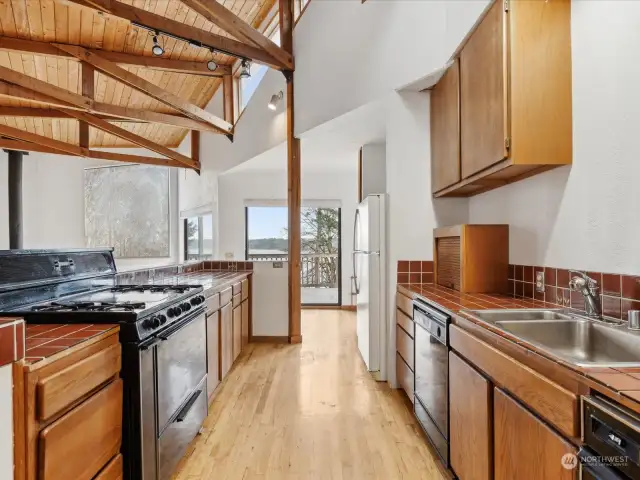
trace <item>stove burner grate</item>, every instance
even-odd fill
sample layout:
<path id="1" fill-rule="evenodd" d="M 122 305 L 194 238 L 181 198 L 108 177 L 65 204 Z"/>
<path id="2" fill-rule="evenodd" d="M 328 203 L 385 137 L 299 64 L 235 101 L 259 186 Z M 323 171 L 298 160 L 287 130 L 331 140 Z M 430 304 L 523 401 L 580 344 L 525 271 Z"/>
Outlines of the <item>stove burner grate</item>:
<path id="1" fill-rule="evenodd" d="M 144 309 L 146 305 L 142 302 L 53 302 L 49 304 L 31 307 L 33 312 L 54 312 L 77 311 L 93 311 L 97 312 L 118 311 L 132 311 L 138 309 Z"/>
<path id="2" fill-rule="evenodd" d="M 193 286 L 173 285 L 121 285 L 111 288 L 111 292 L 143 292 L 148 291 L 154 293 L 166 293 L 170 292 L 183 293 L 189 291 Z"/>

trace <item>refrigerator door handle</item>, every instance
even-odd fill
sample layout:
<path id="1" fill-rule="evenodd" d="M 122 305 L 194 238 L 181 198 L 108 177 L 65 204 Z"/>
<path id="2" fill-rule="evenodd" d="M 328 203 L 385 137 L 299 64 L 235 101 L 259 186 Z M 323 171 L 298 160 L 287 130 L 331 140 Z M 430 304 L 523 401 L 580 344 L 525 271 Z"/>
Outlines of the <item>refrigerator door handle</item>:
<path id="1" fill-rule="evenodd" d="M 356 261 L 357 257 L 358 251 L 354 251 L 353 253 L 352 251 L 352 260 L 353 274 L 355 290 L 355 294 L 358 295 L 360 292 L 360 287 L 356 270 Z"/>
<path id="2" fill-rule="evenodd" d="M 360 217 L 360 213 L 359 209 L 357 209 L 355 215 L 354 221 L 353 238 L 353 251 L 355 252 L 359 251 L 356 238 L 357 240 L 358 229 Z"/>

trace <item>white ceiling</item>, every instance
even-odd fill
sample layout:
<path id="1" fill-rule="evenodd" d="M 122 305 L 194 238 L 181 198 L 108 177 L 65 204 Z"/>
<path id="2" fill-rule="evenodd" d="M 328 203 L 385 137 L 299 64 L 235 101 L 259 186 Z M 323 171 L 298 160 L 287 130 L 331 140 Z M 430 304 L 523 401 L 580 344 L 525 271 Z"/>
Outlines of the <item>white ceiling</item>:
<path id="1" fill-rule="evenodd" d="M 374 143 L 385 143 L 386 129 L 383 101 L 370 103 L 315 128 L 301 135 L 301 165 L 304 172 L 323 172 L 357 170 L 358 151 L 362 145 Z M 283 143 L 229 170 L 224 173 L 230 173 L 243 171 L 286 170 L 287 166 L 287 144 Z"/>

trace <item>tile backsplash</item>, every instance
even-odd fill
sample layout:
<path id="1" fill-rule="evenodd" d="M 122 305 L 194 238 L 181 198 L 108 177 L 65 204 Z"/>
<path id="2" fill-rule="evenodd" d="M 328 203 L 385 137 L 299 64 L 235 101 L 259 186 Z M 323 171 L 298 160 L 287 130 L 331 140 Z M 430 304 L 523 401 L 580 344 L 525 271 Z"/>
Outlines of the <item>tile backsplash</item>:
<path id="1" fill-rule="evenodd" d="M 433 283 L 433 276 L 434 266 L 433 261 L 414 261 L 403 260 L 398 261 L 397 278 L 397 284 L 412 284 Z"/>
<path id="2" fill-rule="evenodd" d="M 509 265 L 509 289 L 515 296 L 529 298 L 533 298 L 566 307 L 570 307 L 584 311 L 584 299 L 581 293 L 569 290 L 569 283 L 571 276 L 569 270 L 550 267 L 519 265 Z M 627 319 L 628 311 L 640 309 L 640 276 L 633 276 L 608 273 L 586 271 L 587 274 L 598 282 L 600 289 L 602 310 L 604 315 L 625 320 Z M 536 292 L 536 272 L 542 272 L 544 276 L 544 292 Z"/>

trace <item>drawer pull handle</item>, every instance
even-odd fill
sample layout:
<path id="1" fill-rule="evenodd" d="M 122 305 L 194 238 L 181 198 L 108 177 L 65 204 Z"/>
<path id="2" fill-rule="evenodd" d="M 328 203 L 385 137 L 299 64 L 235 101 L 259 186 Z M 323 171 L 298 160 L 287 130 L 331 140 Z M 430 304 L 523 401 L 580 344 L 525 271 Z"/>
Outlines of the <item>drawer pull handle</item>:
<path id="1" fill-rule="evenodd" d="M 191 409 L 198 398 L 202 392 L 202 390 L 197 390 L 187 402 L 176 418 L 175 422 L 183 422 L 188 415 Z"/>

